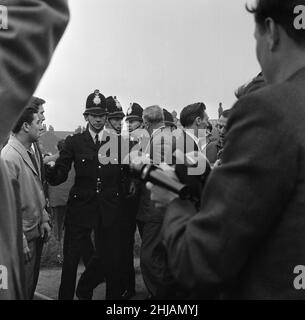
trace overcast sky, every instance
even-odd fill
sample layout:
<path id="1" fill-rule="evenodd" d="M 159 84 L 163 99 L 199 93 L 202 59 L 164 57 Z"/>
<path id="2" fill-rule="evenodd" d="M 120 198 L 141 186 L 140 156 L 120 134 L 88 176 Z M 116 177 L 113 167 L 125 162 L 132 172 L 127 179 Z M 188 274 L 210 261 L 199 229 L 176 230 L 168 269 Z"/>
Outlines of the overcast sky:
<path id="1" fill-rule="evenodd" d="M 207 105 L 207 111 L 211 119 L 217 117 L 218 103 L 222 102 L 225 108 L 231 107 L 235 100 L 234 92 L 237 87 L 256 75 L 260 70 L 255 56 L 254 25 L 253 16 L 245 11 L 245 2 L 252 3 L 250 0 L 75 0 L 70 0 L 71 21 L 50 65 L 35 94 L 46 100 L 46 123 L 54 126 L 55 130 L 66 130 L 73 131 L 77 126 L 85 123 L 82 115 L 87 97 L 95 89 L 99 89 L 105 96 L 116 95 L 126 112 L 130 102 L 137 102 L 145 107 L 156 103 L 170 111 L 175 110 L 179 113 L 184 106 L 191 103 L 201 101 Z"/>

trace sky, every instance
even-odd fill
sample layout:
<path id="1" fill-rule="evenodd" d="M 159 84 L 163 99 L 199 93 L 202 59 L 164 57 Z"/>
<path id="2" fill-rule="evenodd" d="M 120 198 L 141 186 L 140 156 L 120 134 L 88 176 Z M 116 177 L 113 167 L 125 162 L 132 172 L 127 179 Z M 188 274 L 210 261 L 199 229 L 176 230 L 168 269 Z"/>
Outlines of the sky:
<path id="1" fill-rule="evenodd" d="M 88 0 L 70 0 L 71 21 L 35 94 L 47 101 L 45 108 L 46 124 L 51 125 L 58 131 L 72 131 L 85 123 L 83 116 L 87 96 L 96 89 L 106 96 L 116 95 L 125 112 L 131 102 L 137 102 L 144 108 L 151 105 L 157 104 L 171 111 L 176 110 L 178 114 L 187 105 L 198 101 L 206 103 L 208 116 L 212 119 L 217 118 L 218 105 L 222 101 L 224 109 L 232 107 L 235 101 L 234 91 L 241 85 L 255 76 L 261 70 L 255 56 L 254 17 L 245 10 L 245 4 L 254 2 L 250 0 Z"/>

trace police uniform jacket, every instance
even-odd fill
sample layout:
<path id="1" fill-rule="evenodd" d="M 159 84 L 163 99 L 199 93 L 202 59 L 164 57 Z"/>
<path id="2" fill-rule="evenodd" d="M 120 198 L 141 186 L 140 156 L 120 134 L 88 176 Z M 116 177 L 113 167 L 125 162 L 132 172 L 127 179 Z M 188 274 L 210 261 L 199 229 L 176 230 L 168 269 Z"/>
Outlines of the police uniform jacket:
<path id="1" fill-rule="evenodd" d="M 98 154 L 100 147 L 95 144 L 88 130 L 84 132 L 66 138 L 65 145 L 58 158 L 54 167 L 48 169 L 46 173 L 47 179 L 51 185 L 58 185 L 62 183 L 67 179 L 72 163 L 74 163 L 75 175 L 75 182 L 70 192 L 67 207 L 67 219 L 73 224 L 88 227 L 92 227 L 96 225 L 98 218 L 101 218 L 103 226 L 109 226 L 115 222 L 118 217 L 122 214 L 122 198 L 125 192 L 124 183 L 123 165 L 115 164 L 102 165 L 98 158 Z M 107 140 L 102 142 L 101 146 L 108 141 Z"/>

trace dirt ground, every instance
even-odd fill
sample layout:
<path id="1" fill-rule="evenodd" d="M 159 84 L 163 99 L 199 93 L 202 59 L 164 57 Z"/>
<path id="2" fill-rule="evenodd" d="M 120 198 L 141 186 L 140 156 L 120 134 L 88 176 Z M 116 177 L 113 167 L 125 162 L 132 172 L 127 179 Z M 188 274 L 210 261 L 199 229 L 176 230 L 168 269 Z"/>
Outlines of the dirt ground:
<path id="1" fill-rule="evenodd" d="M 39 281 L 37 287 L 36 292 L 51 299 L 57 300 L 59 285 L 60 285 L 61 271 L 61 267 L 54 267 L 50 268 L 42 268 L 40 272 Z M 147 292 L 142 278 L 139 266 L 139 259 L 135 259 L 136 277 L 136 295 L 132 300 L 143 300 L 147 296 Z M 93 300 L 105 300 L 105 284 L 103 283 L 96 288 L 94 292 Z M 84 270 L 84 266 L 80 265 L 78 269 L 78 279 Z"/>

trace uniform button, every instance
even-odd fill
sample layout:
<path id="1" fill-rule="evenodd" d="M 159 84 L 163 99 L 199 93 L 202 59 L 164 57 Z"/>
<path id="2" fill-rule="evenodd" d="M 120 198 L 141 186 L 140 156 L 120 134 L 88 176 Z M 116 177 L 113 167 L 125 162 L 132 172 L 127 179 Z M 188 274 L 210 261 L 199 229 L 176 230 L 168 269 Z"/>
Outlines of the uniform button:
<path id="1" fill-rule="evenodd" d="M 97 167 L 100 169 L 101 169 L 101 166 Z"/>
<path id="2" fill-rule="evenodd" d="M 82 162 L 85 162 L 85 159 L 82 159 Z"/>
<path id="3" fill-rule="evenodd" d="M 97 181 L 101 181 L 101 179 L 99 178 L 97 178 Z"/>
<path id="4" fill-rule="evenodd" d="M 74 198 L 77 198 L 77 195 L 74 195 Z"/>

